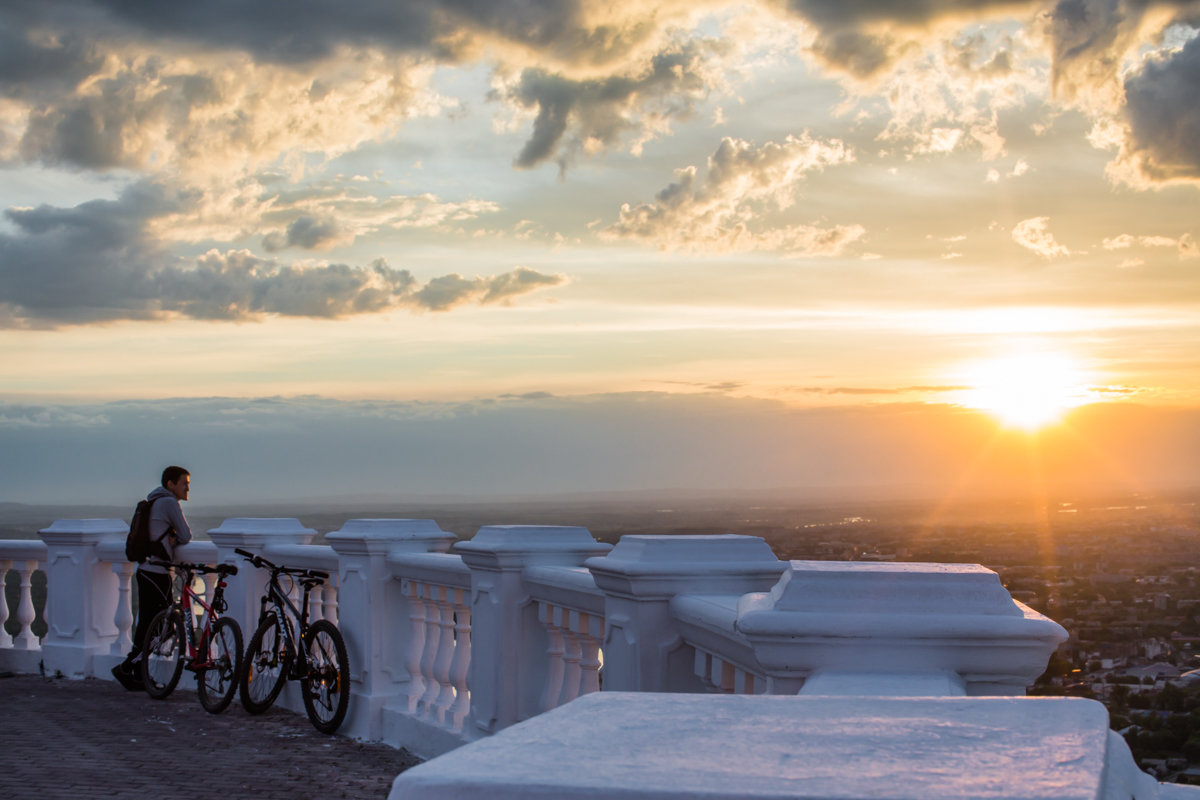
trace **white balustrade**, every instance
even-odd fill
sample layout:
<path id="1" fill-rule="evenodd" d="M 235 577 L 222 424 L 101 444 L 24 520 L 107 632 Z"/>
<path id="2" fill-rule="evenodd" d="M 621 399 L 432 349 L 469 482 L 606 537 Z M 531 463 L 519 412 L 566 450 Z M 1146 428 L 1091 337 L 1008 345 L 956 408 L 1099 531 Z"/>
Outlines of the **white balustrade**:
<path id="1" fill-rule="evenodd" d="M 14 671 L 25 672 L 36 670 L 40 656 L 41 642 L 32 629 L 38 617 L 33 597 L 33 577 L 36 572 L 44 570 L 48 550 L 44 542 L 33 540 L 0 540 L 0 666 Z M 17 601 L 15 610 L 9 607 L 7 586 L 9 571 L 15 572 L 17 588 Z M 15 637 L 7 632 L 6 625 L 10 617 L 18 623 Z"/>
<path id="2" fill-rule="evenodd" d="M 471 644 L 470 571 L 457 555 L 442 553 L 396 553 L 388 557 L 388 564 L 393 576 L 397 579 L 406 605 L 409 627 L 404 662 L 408 678 L 406 687 L 395 707 L 429 723 L 458 734 L 462 734 L 470 703 L 467 675 L 471 659 Z"/>
<path id="3" fill-rule="evenodd" d="M 455 547 L 471 571 L 471 595 L 473 627 L 473 653 L 468 676 L 471 694 L 471 737 L 491 734 L 518 721 L 539 714 L 550 668 L 548 632 L 538 621 L 526 576 L 533 567 L 579 567 L 591 557 L 607 554 L 613 546 L 596 541 L 586 528 L 569 526 L 487 526 L 479 530 L 474 538 Z"/>
<path id="4" fill-rule="evenodd" d="M 602 644 L 604 633 L 604 595 L 596 586 L 590 572 L 582 567 L 532 566 L 525 569 L 524 576 L 538 610 L 538 621 L 545 627 L 547 634 L 547 675 L 539 706 L 540 710 L 545 711 L 601 688 Z"/>
<path id="5" fill-rule="evenodd" d="M 684 640 L 694 651 L 693 672 L 707 690 L 737 694 L 760 694 L 765 692 L 767 684 L 763 670 L 747 640 L 735 629 L 738 595 L 687 594 L 674 596 L 669 605 L 671 614 Z M 776 687 L 778 693 L 788 693 L 780 687 Z"/>
<path id="6" fill-rule="evenodd" d="M 350 651 L 351 705 L 341 733 L 405 747 L 429 758 L 541 715 L 569 712 L 584 695 L 627 691 L 745 695 L 858 695 L 866 693 L 926 696 L 1015 693 L 1039 674 L 1064 633 L 1058 625 L 1014 601 L 991 571 L 978 566 L 779 561 L 761 538 L 741 536 L 624 536 L 616 547 L 597 542 L 584 527 L 488 526 L 464 543 L 429 520 L 349 520 L 322 545 L 309 544 L 316 533 L 293 519 L 234 518 L 209 532 L 212 542 L 195 541 L 179 549 L 181 561 L 237 564 L 240 572 L 228 582 L 229 612 L 250 636 L 257 619 L 265 576 L 233 552 L 238 547 L 280 564 L 329 572 L 330 579 L 310 593 L 310 618 L 336 621 Z M 0 667 L 30 672 L 39 660 L 70 677 L 108 677 L 108 670 L 130 647 L 133 567 L 122 555 L 127 523 L 117 520 L 61 520 L 40 532 L 44 541 L 0 542 L 0 569 L 13 568 L 20 587 L 15 610 L 0 596 L 0 623 L 16 621 L 17 636 L 0 633 Z M 49 633 L 40 646 L 33 634 L 32 574 L 40 567 L 47 571 Z M 278 702 L 299 711 L 299 692 L 290 687 Z M 211 598 L 216 576 L 206 576 L 206 595 Z"/>
<path id="7" fill-rule="evenodd" d="M 409 675 L 404 668 L 403 650 L 408 647 L 410 616 L 404 607 L 404 598 L 392 579 L 394 566 L 389 561 L 393 555 L 426 553 L 447 550 L 456 537 L 440 529 L 433 520 L 409 519 L 361 519 L 347 521 L 340 530 L 327 534 L 326 539 L 338 556 L 339 627 L 346 642 L 350 662 L 351 702 L 343 732 L 362 738 L 379 739 L 394 735 L 388 728 L 389 712 L 406 692 Z"/>

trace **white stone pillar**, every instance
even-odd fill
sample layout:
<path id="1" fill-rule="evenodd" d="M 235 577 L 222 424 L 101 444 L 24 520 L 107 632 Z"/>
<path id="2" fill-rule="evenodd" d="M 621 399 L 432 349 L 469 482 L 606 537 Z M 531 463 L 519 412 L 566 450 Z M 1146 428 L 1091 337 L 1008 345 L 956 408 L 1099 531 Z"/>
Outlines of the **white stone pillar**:
<path id="1" fill-rule="evenodd" d="M 326 534 L 326 541 L 339 556 L 339 628 L 346 642 L 350 664 L 351 698 L 347 718 L 340 731 L 349 736 L 368 739 L 382 739 L 384 725 L 382 709 L 403 687 L 409 676 L 403 662 L 389 656 L 397 652 L 397 637 L 405 639 L 398 644 L 403 649 L 411 632 L 409 615 L 396 613 L 404 607 L 400 584 L 392 580 L 386 560 L 389 553 L 410 552 L 446 552 L 456 537 L 440 529 L 435 521 L 424 519 L 358 519 L 347 521 L 340 530 Z"/>
<path id="2" fill-rule="evenodd" d="M 58 520 L 38 533 L 47 546 L 47 599 L 46 614 L 50 626 L 42 645 L 43 663 L 48 674 L 60 673 L 69 678 L 91 677 L 97 674 L 92 662 L 95 656 L 108 654 L 118 635 L 115 619 L 119 593 L 119 582 L 110 565 L 101 561 L 97 548 L 102 541 L 123 539 L 128 533 L 128 523 L 118 519 Z"/>
<path id="3" fill-rule="evenodd" d="M 679 594 L 740 594 L 764 590 L 776 583 L 788 564 L 779 560 L 761 537 L 728 534 L 720 535 L 634 535 L 622 537 L 610 555 L 586 561 L 596 584 L 606 594 L 603 685 L 604 691 L 704 691 L 693 673 L 693 654 L 686 651 L 669 609 L 670 599 Z"/>
<path id="4" fill-rule="evenodd" d="M 316 530 L 303 526 L 297 518 L 228 518 L 219 527 L 208 530 L 208 535 L 217 548 L 219 563 L 234 564 L 239 568 L 238 576 L 229 580 L 224 596 L 228 604 L 227 615 L 238 621 L 247 642 L 257 628 L 263 594 L 269 575 L 264 571 L 254 569 L 242 556 L 235 554 L 234 549 L 242 549 L 262 556 L 268 546 L 284 544 L 308 544 L 316 535 Z"/>
<path id="5" fill-rule="evenodd" d="M 586 528 L 570 526 L 485 526 L 473 538 L 455 547 L 471 570 L 472 655 L 468 675 L 471 698 L 471 722 L 466 733 L 469 737 L 492 733 L 538 713 L 548 669 L 546 631 L 537 620 L 537 609 L 524 585 L 522 573 L 526 566 L 542 565 L 579 566 L 590 557 L 607 553 L 613 546 L 596 541 Z"/>
<path id="6" fill-rule="evenodd" d="M 1051 654 L 1068 635 L 1060 625 L 1013 599 L 994 572 L 979 565 L 956 564 L 793 561 L 789 572 L 768 592 L 746 595 L 739 600 L 735 629 L 748 639 L 758 660 L 768 673 L 768 693 L 800 690 L 802 694 L 938 696 L 1021 695 L 1044 670 Z"/>

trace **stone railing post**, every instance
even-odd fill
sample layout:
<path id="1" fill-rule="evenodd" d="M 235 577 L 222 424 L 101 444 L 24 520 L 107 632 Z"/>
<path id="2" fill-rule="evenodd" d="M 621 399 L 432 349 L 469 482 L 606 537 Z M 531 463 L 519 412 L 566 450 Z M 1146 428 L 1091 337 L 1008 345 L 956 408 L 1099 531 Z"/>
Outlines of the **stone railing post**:
<path id="1" fill-rule="evenodd" d="M 98 673 L 92 659 L 108 654 L 118 635 L 115 619 L 119 594 L 118 577 L 107 563 L 101 561 L 97 545 L 107 540 L 121 540 L 128 534 L 128 523 L 118 519 L 68 519 L 56 521 L 38 534 L 47 545 L 47 595 L 46 615 L 49 625 L 42 647 L 43 663 L 48 674 L 59 673 L 71 678 L 93 677 Z"/>
<path id="2" fill-rule="evenodd" d="M 410 629 L 408 617 L 396 618 L 395 611 L 403 607 L 400 583 L 393 581 L 386 560 L 389 553 L 406 552 L 447 552 L 456 536 L 440 529 L 433 519 L 359 519 L 347 521 L 340 530 L 326 534 L 326 541 L 339 556 L 339 628 L 346 642 L 350 664 L 351 699 L 347 718 L 341 730 L 348 735 L 368 739 L 381 739 L 384 732 L 383 708 L 409 678 L 401 654 L 405 652 Z"/>
<path id="3" fill-rule="evenodd" d="M 799 692 L 808 695 L 864 695 L 942 696 L 1022 695 L 1044 669 L 1053 651 L 1068 635 L 1060 625 L 1014 600 L 992 570 L 971 564 L 886 563 L 796 561 L 771 591 L 743 596 L 738 602 L 736 629 L 749 641 L 768 678 L 768 693 Z"/>
<path id="4" fill-rule="evenodd" d="M 238 621 L 242 628 L 244 638 L 248 641 L 256 629 L 259 621 L 260 603 L 269 576 L 263 571 L 255 569 L 233 550 L 240 549 L 262 555 L 268 546 L 282 544 L 308 544 L 316 535 L 316 530 L 303 526 L 297 518 L 228 518 L 221 525 L 208 531 L 209 538 L 217 547 L 219 563 L 236 564 L 239 570 L 238 577 L 229 581 L 224 596 L 228 604 L 227 614 Z"/>
<path id="5" fill-rule="evenodd" d="M 523 569 L 531 565 L 578 566 L 590 557 L 607 553 L 613 546 L 596 541 L 586 528 L 569 526 L 487 526 L 480 529 L 472 540 L 459 543 L 455 548 L 471 571 L 472 656 L 467 676 L 471 694 L 471 723 L 465 733 L 470 737 L 492 733 L 538 713 L 548 669 L 546 630 L 537 620 L 537 610 L 523 581 Z"/>
<path id="6" fill-rule="evenodd" d="M 610 554 L 586 561 L 597 586 L 605 592 L 604 691 L 704 691 L 694 674 L 693 654 L 682 651 L 683 642 L 670 614 L 669 601 L 678 594 L 740 594 L 765 590 L 778 581 L 788 564 L 779 560 L 762 538 L 729 534 L 721 535 L 624 535 Z"/>

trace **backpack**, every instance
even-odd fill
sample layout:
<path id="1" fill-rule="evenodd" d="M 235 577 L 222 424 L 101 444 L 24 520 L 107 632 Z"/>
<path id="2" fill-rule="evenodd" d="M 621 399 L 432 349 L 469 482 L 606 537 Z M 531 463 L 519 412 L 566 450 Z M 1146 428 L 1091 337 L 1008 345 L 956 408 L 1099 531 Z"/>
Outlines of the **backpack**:
<path id="1" fill-rule="evenodd" d="M 138 502 L 132 516 L 125 546 L 125 554 L 128 561 L 139 563 L 143 562 L 152 555 L 161 555 L 162 546 L 150 540 L 150 519 L 153 502 L 145 499 Z"/>

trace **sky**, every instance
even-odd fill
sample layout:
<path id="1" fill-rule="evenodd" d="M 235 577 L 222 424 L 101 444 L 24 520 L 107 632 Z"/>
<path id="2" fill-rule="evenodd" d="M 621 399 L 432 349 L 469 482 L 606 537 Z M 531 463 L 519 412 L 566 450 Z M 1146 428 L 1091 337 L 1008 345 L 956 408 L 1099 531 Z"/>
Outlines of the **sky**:
<path id="1" fill-rule="evenodd" d="M 1136 0 L 791 0 L 654 2 L 559 0 L 148 3 L 112 0 L 42 0 L 0 6 L 0 502 L 99 502 L 143 491 L 168 462 L 193 470 L 193 502 L 347 496 L 521 495 L 658 489 L 959 492 L 1056 484 L 1159 491 L 1200 481 L 1200 2 Z"/>

